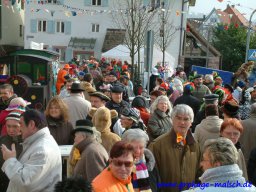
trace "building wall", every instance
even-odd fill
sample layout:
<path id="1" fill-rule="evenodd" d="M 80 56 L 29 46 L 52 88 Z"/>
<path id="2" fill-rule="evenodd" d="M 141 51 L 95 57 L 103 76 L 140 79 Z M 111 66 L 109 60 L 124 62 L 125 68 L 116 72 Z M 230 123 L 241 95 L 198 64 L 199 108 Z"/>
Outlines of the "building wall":
<path id="1" fill-rule="evenodd" d="M 0 45 L 5 45 L 20 46 L 24 47 L 24 39 L 23 41 L 24 33 L 24 10 L 20 9 L 19 11 L 17 6 L 21 7 L 20 6 L 20 3 L 18 6 L 17 1 L 12 7 L 11 2 L 8 1 L 8 8 L 4 2 L 2 0 L 1 13 L 1 32 Z M 20 32 L 20 25 L 21 27 L 21 35 Z"/>
<path id="2" fill-rule="evenodd" d="M 26 3 L 25 24 L 26 25 L 25 32 L 25 48 L 29 48 L 31 41 L 42 43 L 49 48 L 54 47 L 60 47 L 67 48 L 69 42 L 71 37 L 86 38 L 97 38 L 94 49 L 77 50 L 80 51 L 93 52 L 95 57 L 99 58 L 101 56 L 101 52 L 107 28 L 113 29 L 117 28 L 112 20 L 112 15 L 107 11 L 113 9 L 114 0 L 100 0 L 103 2 L 108 2 L 108 6 L 104 7 L 100 6 L 87 6 L 90 0 L 60 0 L 60 2 L 67 6 L 78 8 L 82 10 L 89 10 L 86 14 L 81 14 L 76 16 L 72 16 L 67 17 L 66 11 L 73 11 L 61 5 L 37 4 L 37 1 L 27 4 Z M 187 14 L 186 14 L 188 3 L 185 4 L 184 14 L 180 12 L 180 15 L 176 16 L 176 10 L 182 11 L 182 1 L 170 0 L 163 0 L 168 2 L 172 5 L 170 8 L 170 20 L 172 21 L 172 25 L 178 29 L 175 33 L 170 44 L 167 48 L 166 51 L 175 57 L 175 67 L 178 63 L 178 58 L 180 51 L 179 49 L 182 42 L 186 25 Z M 41 19 L 55 23 L 58 21 L 62 21 L 70 24 L 71 25 L 69 33 L 63 33 L 65 34 L 57 33 L 54 29 L 47 32 L 38 32 L 36 21 Z M 97 33 L 92 31 L 91 23 L 100 24 L 100 31 Z M 66 60 L 71 59 L 74 53 L 74 50 L 70 50 L 66 52 Z M 101 13 L 92 13 L 91 10 L 101 11 Z M 181 26 L 181 15 L 183 14 L 183 26 Z M 159 31 L 159 28 L 154 29 Z M 145 2 L 145 0 L 140 1 Z"/>

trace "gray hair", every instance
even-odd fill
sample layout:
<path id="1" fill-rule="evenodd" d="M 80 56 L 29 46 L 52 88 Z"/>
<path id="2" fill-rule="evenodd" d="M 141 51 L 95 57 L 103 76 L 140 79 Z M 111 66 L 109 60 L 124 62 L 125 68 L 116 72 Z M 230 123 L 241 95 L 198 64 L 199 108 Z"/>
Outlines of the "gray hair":
<path id="1" fill-rule="evenodd" d="M 172 121 L 174 118 L 175 117 L 178 115 L 188 115 L 192 123 L 194 119 L 194 113 L 191 107 L 185 104 L 179 104 L 175 106 L 172 111 L 171 116 Z"/>
<path id="2" fill-rule="evenodd" d="M 251 104 L 251 114 L 256 114 L 256 103 L 252 103 L 254 104 Z"/>
<path id="3" fill-rule="evenodd" d="M 155 110 L 156 110 L 158 105 L 160 101 L 166 101 L 167 103 L 168 108 L 169 110 L 168 115 L 170 115 L 172 110 L 172 106 L 171 102 L 170 102 L 168 97 L 164 95 L 162 95 L 156 98 L 156 99 L 152 104 L 150 108 L 150 113 L 153 114 Z"/>
<path id="4" fill-rule="evenodd" d="M 139 129 L 128 129 L 128 130 L 124 132 L 122 136 L 122 140 L 124 140 L 130 142 L 135 141 L 133 140 L 139 141 L 143 141 L 145 148 L 149 140 L 149 137 L 148 136 L 143 130 Z"/>
<path id="5" fill-rule="evenodd" d="M 228 165 L 236 164 L 238 159 L 238 152 L 232 141 L 226 138 L 222 137 L 215 139 L 210 139 L 205 142 L 204 148 L 204 152 L 208 151 L 210 162 L 212 165 L 217 162 L 221 164 L 221 166 Z"/>

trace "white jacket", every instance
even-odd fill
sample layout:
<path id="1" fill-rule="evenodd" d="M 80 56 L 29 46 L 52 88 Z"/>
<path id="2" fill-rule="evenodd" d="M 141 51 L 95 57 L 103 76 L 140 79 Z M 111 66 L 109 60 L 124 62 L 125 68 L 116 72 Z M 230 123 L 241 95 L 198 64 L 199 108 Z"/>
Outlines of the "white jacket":
<path id="1" fill-rule="evenodd" d="M 62 172 L 62 167 L 61 156 L 59 148 L 55 140 L 50 134 L 49 129 L 46 127 L 41 129 L 31 136 L 25 139 L 23 145 L 23 150 L 18 161 L 16 158 L 11 158 L 5 161 L 2 167 L 2 169 L 6 174 L 10 180 L 7 192 L 52 192 L 56 183 L 61 180 Z"/>

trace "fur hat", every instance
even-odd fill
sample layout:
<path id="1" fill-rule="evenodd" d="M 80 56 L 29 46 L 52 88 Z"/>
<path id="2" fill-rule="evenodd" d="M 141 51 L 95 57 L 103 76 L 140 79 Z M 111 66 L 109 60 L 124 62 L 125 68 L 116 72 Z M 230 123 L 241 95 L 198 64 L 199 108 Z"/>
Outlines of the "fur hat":
<path id="1" fill-rule="evenodd" d="M 227 101 L 221 108 L 222 111 L 229 116 L 233 117 L 238 115 L 239 107 L 239 106 L 236 102 L 232 101 Z"/>

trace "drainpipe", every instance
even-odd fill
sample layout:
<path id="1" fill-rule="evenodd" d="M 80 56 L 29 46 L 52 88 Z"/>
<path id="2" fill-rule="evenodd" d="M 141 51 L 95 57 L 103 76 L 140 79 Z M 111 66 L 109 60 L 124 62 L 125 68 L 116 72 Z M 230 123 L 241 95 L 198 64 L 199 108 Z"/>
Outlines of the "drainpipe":
<path id="1" fill-rule="evenodd" d="M 182 55 L 182 46 L 183 48 L 182 44 L 183 46 L 182 39 L 183 34 L 184 35 L 183 31 L 183 27 L 184 21 L 183 23 L 184 17 L 183 15 L 185 14 L 182 14 L 181 15 L 181 22 L 180 37 L 179 51 L 178 62 L 178 66 L 180 64 L 180 60 L 182 59 L 180 59 Z M 184 12 L 184 8 L 185 2 L 184 1 L 186 0 L 182 0 L 182 10 L 181 8 L 182 12 L 183 13 Z"/>

